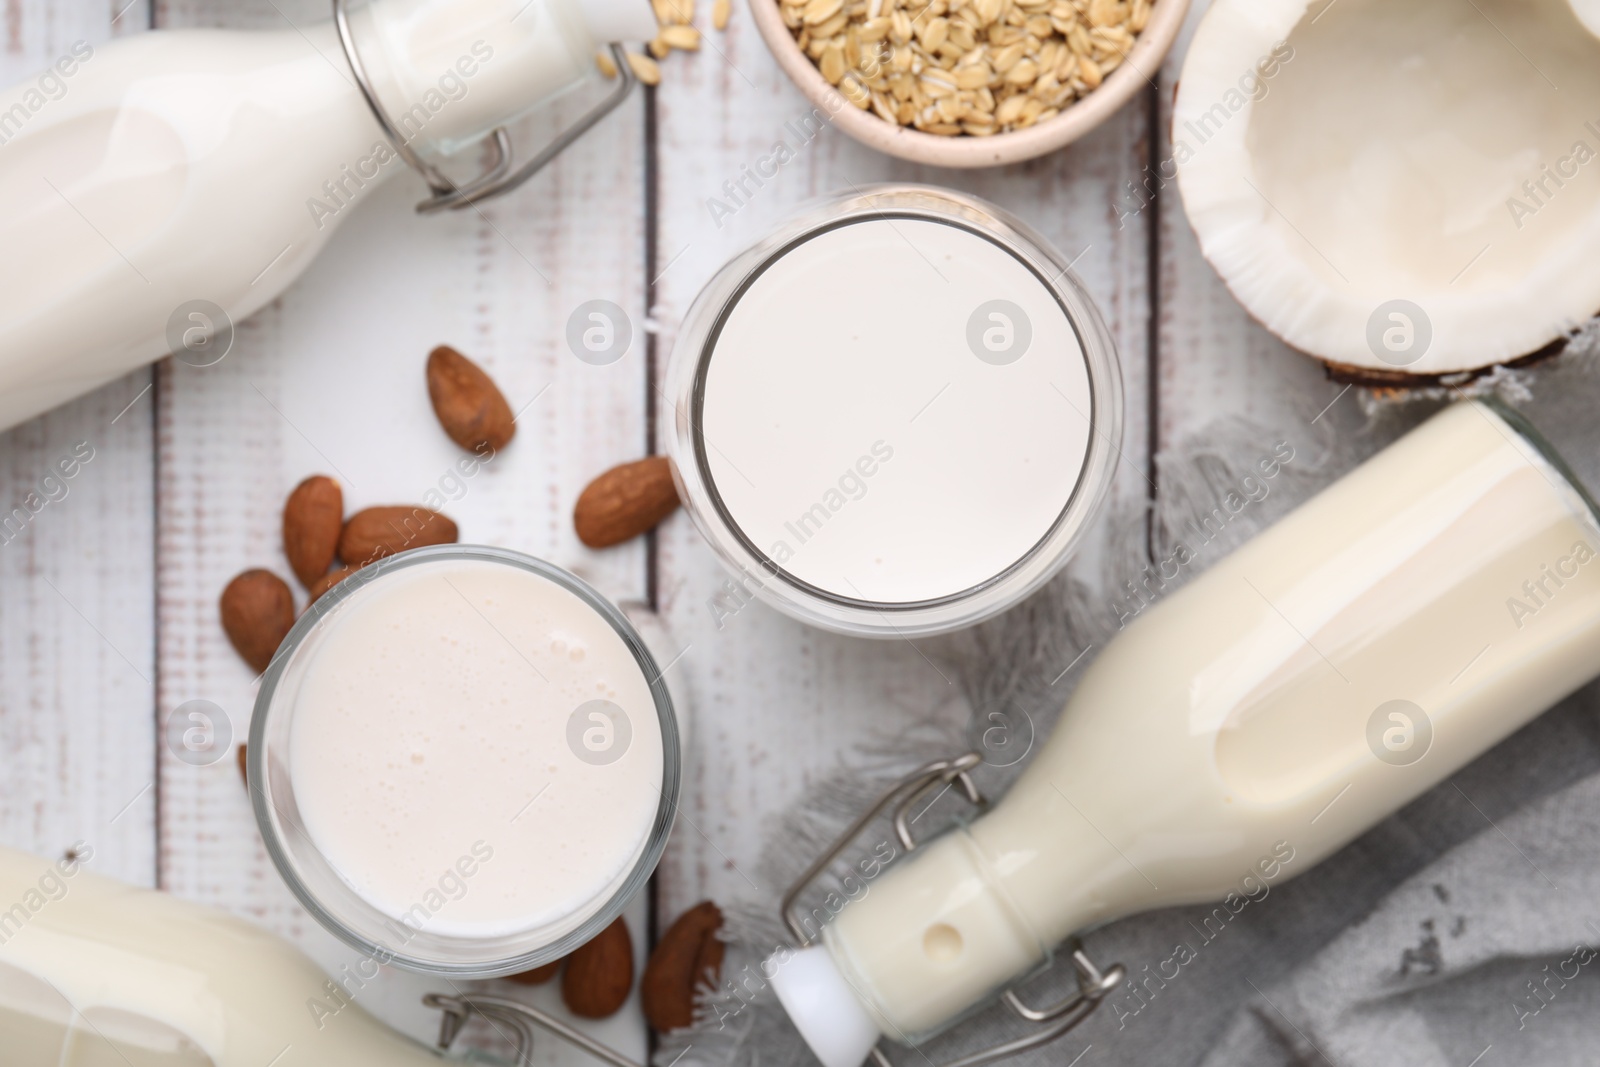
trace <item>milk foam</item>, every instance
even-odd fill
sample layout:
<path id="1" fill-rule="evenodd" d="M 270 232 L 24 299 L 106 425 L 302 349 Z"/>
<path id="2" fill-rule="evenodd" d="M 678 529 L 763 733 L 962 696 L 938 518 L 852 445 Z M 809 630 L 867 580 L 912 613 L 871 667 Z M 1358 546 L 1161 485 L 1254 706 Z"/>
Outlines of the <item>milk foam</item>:
<path id="1" fill-rule="evenodd" d="M 662 798 L 663 745 L 651 688 L 636 659 L 605 619 L 572 592 L 533 572 L 491 562 L 438 560 L 393 571 L 358 592 L 326 619 L 296 694 L 288 747 L 295 798 L 312 841 L 348 883 L 381 912 L 440 934 L 492 937 L 556 923 L 594 909 L 619 886 L 644 851 Z M 627 725 L 592 716 L 594 708 L 621 709 Z"/>

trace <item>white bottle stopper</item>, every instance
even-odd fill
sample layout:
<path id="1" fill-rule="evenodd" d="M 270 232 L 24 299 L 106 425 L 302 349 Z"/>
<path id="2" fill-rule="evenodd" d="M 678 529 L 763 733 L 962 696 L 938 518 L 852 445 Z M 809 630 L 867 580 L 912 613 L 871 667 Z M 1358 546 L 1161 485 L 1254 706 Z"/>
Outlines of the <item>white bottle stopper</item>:
<path id="1" fill-rule="evenodd" d="M 829 952 L 820 945 L 796 951 L 786 959 L 771 957 L 765 969 L 772 974 L 771 982 L 781 1003 L 812 1051 L 825 1067 L 860 1067 L 881 1036 L 880 1030 L 837 967 Z"/>

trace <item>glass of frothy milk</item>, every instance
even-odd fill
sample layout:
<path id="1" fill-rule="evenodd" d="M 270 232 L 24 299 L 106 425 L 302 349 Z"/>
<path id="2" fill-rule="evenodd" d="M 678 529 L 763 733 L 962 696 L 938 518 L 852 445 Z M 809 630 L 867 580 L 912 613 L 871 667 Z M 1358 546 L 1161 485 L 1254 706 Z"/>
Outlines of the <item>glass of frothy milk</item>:
<path id="1" fill-rule="evenodd" d="M 479 546 L 439 546 L 409 551 L 370 565 L 320 598 L 297 623 L 266 673 L 255 708 L 248 752 L 252 804 L 270 856 L 298 899 L 332 933 L 378 960 L 419 971 L 483 978 L 517 972 L 563 957 L 609 924 L 650 876 L 665 846 L 679 794 L 680 753 L 675 714 L 661 672 L 639 636 L 618 609 L 566 570 L 516 552 Z"/>
<path id="2" fill-rule="evenodd" d="M 709 282 L 687 314 L 672 353 L 668 386 L 676 417 L 668 445 L 687 511 L 734 577 L 710 606 L 719 623 L 755 596 L 812 625 L 861 636 L 895 637 L 954 630 L 1005 610 L 1047 581 L 1068 560 L 1111 485 L 1123 421 L 1120 373 L 1111 335 L 1068 261 L 1023 223 L 981 200 L 924 185 L 876 186 L 821 203 L 732 260 Z"/>

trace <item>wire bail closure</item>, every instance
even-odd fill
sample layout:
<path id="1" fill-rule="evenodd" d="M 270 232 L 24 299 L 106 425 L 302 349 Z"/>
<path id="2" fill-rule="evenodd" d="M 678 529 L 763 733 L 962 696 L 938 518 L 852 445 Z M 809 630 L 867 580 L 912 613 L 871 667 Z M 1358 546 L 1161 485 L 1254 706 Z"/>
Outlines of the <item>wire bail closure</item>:
<path id="1" fill-rule="evenodd" d="M 505 997 L 467 994 L 449 995 L 429 993 L 423 997 L 424 1006 L 442 1011 L 437 1048 L 446 1052 L 473 1015 L 481 1016 L 498 1032 L 511 1039 L 516 1049 L 516 1067 L 534 1067 L 533 1047 L 536 1027 L 552 1033 L 614 1067 L 644 1067 L 639 1062 L 592 1038 L 559 1019 L 539 1009 Z"/>
<path id="2" fill-rule="evenodd" d="M 956 758 L 928 763 L 890 787 L 806 870 L 783 897 L 780 914 L 802 949 L 813 942 L 796 915 L 795 906 L 798 899 L 880 815 L 893 808 L 892 820 L 897 838 L 908 853 L 919 846 L 910 829 L 913 808 L 930 795 L 956 785 L 971 805 L 981 810 L 988 804 L 969 774 L 983 761 L 980 753 L 970 752 Z M 1055 1041 L 1079 1025 L 1124 981 L 1125 969 L 1120 963 L 1103 970 L 1090 959 L 1075 937 L 1065 945 L 1077 978 L 1078 990 L 1057 1003 L 1043 1008 L 1033 1008 L 1024 1003 L 1013 986 L 1001 995 L 1000 1000 L 1014 1015 L 1042 1029 L 958 1058 L 941 1067 L 979 1067 Z M 870 1053 L 877 1067 L 895 1067 L 880 1043 Z"/>
<path id="3" fill-rule="evenodd" d="M 420 215 L 459 209 L 508 193 L 525 183 L 626 99 L 638 82 L 620 42 L 607 45 L 616 67 L 619 84 L 611 92 L 518 169 L 512 170 L 513 152 L 510 136 L 505 126 L 496 126 L 488 136 L 494 154 L 483 174 L 460 186 L 416 152 L 399 130 L 379 98 L 361 60 L 348 17 L 347 0 L 332 0 L 333 16 L 338 38 L 360 91 L 383 132 L 401 158 L 425 179 L 433 195 L 415 205 Z"/>

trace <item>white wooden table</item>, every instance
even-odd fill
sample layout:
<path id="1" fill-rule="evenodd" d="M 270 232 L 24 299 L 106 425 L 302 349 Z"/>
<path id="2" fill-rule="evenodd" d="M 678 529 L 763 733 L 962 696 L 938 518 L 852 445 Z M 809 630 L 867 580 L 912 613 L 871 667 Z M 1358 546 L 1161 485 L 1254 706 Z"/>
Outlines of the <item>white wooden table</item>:
<path id="1" fill-rule="evenodd" d="M 457 456 L 428 410 L 421 365 L 432 345 L 449 342 L 488 367 L 518 408 L 532 400 L 516 441 L 447 506 L 466 540 L 515 547 L 573 569 L 614 599 L 654 605 L 683 653 L 670 671 L 691 690 L 695 717 L 682 815 L 656 879 L 655 920 L 664 924 L 697 900 L 748 898 L 770 819 L 864 739 L 932 715 L 958 697 L 912 646 L 823 635 L 754 604 L 718 628 L 709 605 L 724 577 L 684 516 L 673 517 L 651 541 L 595 553 L 578 544 L 569 521 L 576 494 L 598 471 L 662 447 L 660 379 L 678 320 L 711 272 L 804 199 L 885 178 L 945 183 L 987 197 L 1025 218 L 1066 252 L 1105 312 L 1120 348 L 1129 404 L 1115 504 L 1137 504 L 1160 482 L 1151 456 L 1225 413 L 1276 421 L 1329 404 L 1341 390 L 1248 321 L 1200 256 L 1172 186 L 1140 211 L 1143 166 L 1163 157 L 1167 114 L 1184 40 L 1154 85 L 1089 139 L 1031 164 L 984 172 L 935 172 L 879 156 L 827 128 L 720 227 L 705 202 L 777 142 L 810 107 L 782 76 L 742 8 L 700 54 L 669 57 L 660 90 L 636 96 L 523 190 L 476 213 L 423 218 L 410 211 L 422 184 L 401 174 L 357 210 L 306 277 L 241 327 L 232 354 L 213 368 L 163 362 L 0 437 L 0 510 L 8 510 L 79 440 L 93 445 L 95 459 L 0 558 L 0 844 L 54 856 L 79 839 L 95 846 L 94 870 L 234 911 L 276 930 L 331 966 L 342 951 L 297 908 L 265 856 L 232 760 L 196 769 L 172 757 L 158 731 L 173 708 L 195 697 L 220 703 L 240 736 L 248 729 L 253 679 L 219 630 L 216 596 L 233 573 L 257 565 L 288 575 L 279 540 L 279 510 L 288 488 L 313 471 L 341 477 L 348 507 L 417 501 Z M 6 0 L 0 20 L 0 84 L 20 80 L 75 42 L 188 25 L 285 29 L 327 17 L 326 0 Z M 600 368 L 576 360 L 563 339 L 568 314 L 587 299 L 611 299 L 629 312 L 637 337 L 624 359 Z M 421 1037 L 432 1022 L 401 981 L 372 1007 Z M 635 1014 L 605 1028 L 611 1038 L 643 1052 L 642 1027 Z"/>

